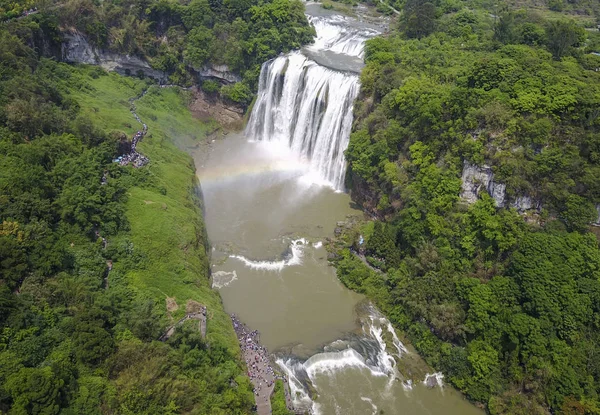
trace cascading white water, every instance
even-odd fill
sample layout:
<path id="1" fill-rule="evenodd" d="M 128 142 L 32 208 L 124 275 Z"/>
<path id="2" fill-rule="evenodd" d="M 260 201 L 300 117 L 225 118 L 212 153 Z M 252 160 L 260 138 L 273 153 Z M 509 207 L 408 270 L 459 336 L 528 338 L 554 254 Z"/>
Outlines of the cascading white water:
<path id="1" fill-rule="evenodd" d="M 246 134 L 249 139 L 283 143 L 289 146 L 296 155 L 309 164 L 310 172 L 336 189 L 342 189 L 346 165 L 343 153 L 347 147 L 352 123 L 352 107 L 359 90 L 358 75 L 344 73 L 325 68 L 308 59 L 298 51 L 263 64 L 261 73 L 259 93 L 247 127 Z"/>
<path id="2" fill-rule="evenodd" d="M 317 16 L 308 16 L 309 22 L 316 28 L 317 36 L 313 45 L 308 48 L 319 50 L 328 50 L 334 52 L 351 56 L 363 57 L 364 46 L 364 42 L 368 39 L 380 33 L 377 30 L 364 27 L 352 27 L 348 17 L 338 15 L 329 17 Z"/>
<path id="3" fill-rule="evenodd" d="M 334 376 L 338 373 L 351 369 L 366 371 L 370 376 L 387 378 L 386 390 L 391 387 L 395 380 L 402 380 L 397 368 L 397 359 L 401 359 L 404 354 L 409 353 L 397 336 L 390 322 L 378 311 L 372 305 L 368 305 L 368 315 L 362 318 L 362 335 L 345 340 L 337 340 L 324 348 L 322 352 L 313 355 L 303 362 L 293 357 L 280 358 L 276 361 L 288 378 L 296 409 L 309 410 L 314 413 L 318 413 L 318 403 L 310 399 L 307 384 L 318 391 L 318 378 L 321 374 Z M 395 350 L 389 353 L 384 336 L 385 331 L 390 336 Z M 404 379 L 402 383 L 405 389 L 410 389 L 412 384 L 410 380 Z"/>
<path id="4" fill-rule="evenodd" d="M 250 140 L 271 142 L 288 146 L 297 157 L 308 165 L 309 174 L 312 182 L 328 185 L 342 191 L 346 166 L 344 152 L 347 148 L 353 119 L 352 108 L 360 87 L 355 61 L 362 56 L 365 40 L 378 34 L 378 30 L 362 27 L 351 27 L 349 18 L 338 16 L 307 16 L 316 29 L 317 36 L 314 44 L 301 51 L 296 51 L 262 64 L 258 95 L 246 129 L 246 135 Z M 331 67 L 344 68 L 339 63 L 348 58 L 347 70 L 337 70 L 320 65 L 315 59 L 324 64 L 332 63 Z"/>

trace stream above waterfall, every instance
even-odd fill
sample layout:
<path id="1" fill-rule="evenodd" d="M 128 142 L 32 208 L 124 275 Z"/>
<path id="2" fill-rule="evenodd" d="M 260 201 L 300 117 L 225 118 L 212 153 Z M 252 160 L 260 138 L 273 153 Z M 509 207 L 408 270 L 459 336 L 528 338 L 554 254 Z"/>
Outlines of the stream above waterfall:
<path id="1" fill-rule="evenodd" d="M 375 26 L 308 6 L 309 18 L 317 28 L 317 38 L 314 44 L 263 64 L 258 97 L 245 132 L 212 142 L 208 154 L 194 146 L 186 147 L 195 160 L 204 197 L 206 226 L 212 247 L 212 284 L 220 291 L 226 311 L 235 314 L 252 329 L 259 330 L 261 339 L 289 380 L 295 407 L 312 413 L 327 414 L 431 414 L 468 415 L 482 413 L 451 388 L 443 386 L 442 374 L 432 374 L 429 379 L 440 385 L 430 390 L 419 380 L 400 374 L 400 363 L 414 352 L 405 347 L 387 319 L 364 297 L 345 288 L 336 277 L 335 269 L 328 264 L 324 243 L 333 233 L 336 223 L 350 216 L 362 216 L 343 191 L 345 164 L 343 153 L 347 146 L 352 122 L 352 104 L 360 88 L 358 74 L 364 40 L 382 32 Z M 313 57 L 318 55 L 337 62 L 326 67 Z"/>

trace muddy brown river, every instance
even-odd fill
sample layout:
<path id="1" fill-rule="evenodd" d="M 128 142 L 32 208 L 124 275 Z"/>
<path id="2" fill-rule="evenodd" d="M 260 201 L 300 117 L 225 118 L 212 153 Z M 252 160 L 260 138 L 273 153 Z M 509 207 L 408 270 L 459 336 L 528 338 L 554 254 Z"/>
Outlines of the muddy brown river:
<path id="1" fill-rule="evenodd" d="M 289 379 L 296 407 L 317 414 L 401 414 L 478 415 L 482 413 L 449 386 L 429 388 L 422 383 L 402 376 L 396 363 L 414 351 L 407 351 L 385 318 L 363 297 L 345 288 L 336 277 L 334 268 L 328 265 L 324 239 L 332 236 L 337 222 L 362 213 L 354 208 L 347 194 L 315 182 L 309 163 L 301 160 L 289 149 L 266 142 L 249 142 L 243 134 L 235 134 L 211 143 L 207 154 L 205 149 L 186 148 L 195 159 L 204 196 L 206 224 L 212 248 L 213 287 L 220 291 L 226 310 L 260 332 L 263 344 L 274 354 L 276 362 Z"/>

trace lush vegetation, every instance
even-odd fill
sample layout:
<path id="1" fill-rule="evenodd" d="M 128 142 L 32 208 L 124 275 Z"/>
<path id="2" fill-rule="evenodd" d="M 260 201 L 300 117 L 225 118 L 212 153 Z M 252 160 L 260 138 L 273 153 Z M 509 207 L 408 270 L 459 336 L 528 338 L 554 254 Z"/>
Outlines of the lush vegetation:
<path id="1" fill-rule="evenodd" d="M 194 0 L 182 2 L 164 0 L 149 2 L 134 0 L 101 2 L 97 3 L 87 0 L 68 0 L 64 6 L 49 10 L 57 15 L 57 21 L 65 28 L 74 27 L 87 36 L 97 47 L 124 54 L 136 55 L 148 60 L 152 67 L 168 74 L 171 82 L 182 85 L 195 81 L 194 69 L 200 69 L 206 64 L 228 66 L 230 70 L 241 75 L 243 79 L 242 83 L 226 90 L 224 96 L 242 104 L 249 103 L 248 95 L 256 88 L 261 64 L 283 52 L 312 41 L 313 30 L 305 18 L 303 6 L 299 0 Z"/>
<path id="2" fill-rule="evenodd" d="M 0 26 L 0 225 L 0 412 L 14 414 L 171 414 L 175 413 L 228 414 L 250 413 L 255 402 L 247 376 L 243 375 L 235 333 L 216 293 L 209 288 L 207 247 L 192 162 L 170 142 L 176 135 L 188 135 L 187 139 L 203 138 L 207 127 L 191 118 L 184 93 L 155 87 L 136 105 L 150 132 L 137 148 L 152 160 L 141 170 L 111 162 L 130 135 L 140 127 L 129 111 L 129 99 L 139 95 L 150 83 L 106 73 L 98 68 L 76 68 L 40 57 L 35 43 L 52 33 L 52 19 L 42 14 Z M 197 304 L 208 307 L 207 337 L 202 337 L 196 324 L 184 324 L 165 342 L 157 341 L 169 326 Z"/>
<path id="3" fill-rule="evenodd" d="M 0 0 L 0 22 L 8 21 L 8 20 L 16 18 L 23 15 L 23 13 L 33 8 L 36 3 L 32 0 L 25 0 L 27 1 L 20 0 L 14 1 L 4 0 Z"/>
<path id="4" fill-rule="evenodd" d="M 277 380 L 270 400 L 271 402 L 272 415 L 291 415 L 291 412 L 287 408 L 284 387 L 283 380 Z"/>
<path id="5" fill-rule="evenodd" d="M 600 140 L 600 62 L 600 37 L 597 31 L 585 31 L 579 21 L 550 13 L 504 8 L 496 13 L 476 4 L 406 0 L 398 26 L 388 37 L 373 39 L 367 45 L 361 96 L 355 106 L 355 126 L 346 155 L 350 163 L 348 182 L 354 198 L 379 219 L 345 234 L 345 248 L 339 248 L 338 274 L 345 284 L 374 298 L 398 328 L 402 328 L 428 362 L 445 373 L 447 379 L 471 399 L 485 403 L 492 414 L 532 414 L 536 413 L 593 414 L 600 412 L 599 325 L 600 251 L 590 223 L 597 219 L 596 204 L 600 203 L 598 144 Z M 464 160 L 473 165 L 490 165 L 496 181 L 506 184 L 507 206 L 501 209 L 483 187 L 476 203 L 469 205 L 459 197 Z M 511 206 L 520 197 L 528 197 L 535 203 L 519 212 Z M 363 254 L 371 268 L 356 257 Z M 365 244 L 358 245 L 359 235 L 365 236 Z"/>

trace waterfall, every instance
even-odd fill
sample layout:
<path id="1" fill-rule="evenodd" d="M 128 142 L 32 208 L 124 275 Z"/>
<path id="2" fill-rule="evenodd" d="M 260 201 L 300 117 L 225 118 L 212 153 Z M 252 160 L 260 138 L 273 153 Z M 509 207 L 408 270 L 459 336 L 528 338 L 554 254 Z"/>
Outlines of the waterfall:
<path id="1" fill-rule="evenodd" d="M 264 141 L 286 146 L 308 167 L 311 182 L 328 185 L 337 190 L 343 190 L 346 165 L 344 153 L 348 145 L 353 119 L 353 103 L 360 89 L 358 73 L 363 64 L 362 57 L 365 40 L 381 32 L 345 16 L 308 16 L 308 20 L 315 26 L 317 36 L 313 45 L 266 62 L 261 69 L 258 95 L 246 129 L 247 138 L 254 141 Z"/>
<path id="2" fill-rule="evenodd" d="M 259 84 L 259 93 L 246 130 L 247 137 L 252 140 L 284 143 L 298 156 L 309 165 L 310 172 L 336 189 L 343 189 L 343 185 L 346 165 L 343 153 L 347 147 L 353 119 L 352 107 L 359 90 L 358 75 L 340 72 L 322 67 L 299 52 L 295 52 L 265 63 L 262 68 Z"/>
<path id="3" fill-rule="evenodd" d="M 309 389 L 319 393 L 319 383 L 323 381 L 323 377 L 332 379 L 348 370 L 362 371 L 368 375 L 365 379 L 380 378 L 387 379 L 385 389 L 389 390 L 397 380 L 401 381 L 402 387 L 406 390 L 412 388 L 412 381 L 408 379 L 403 379 L 397 368 L 397 364 L 408 351 L 399 339 L 391 323 L 370 303 L 366 308 L 367 315 L 360 317 L 362 335 L 355 335 L 345 339 L 339 339 L 324 347 L 324 351 L 314 354 L 304 361 L 293 356 L 281 356 L 275 361 L 289 379 L 289 383 L 295 408 L 317 413 L 318 404 L 311 399 Z M 389 350 L 384 337 L 391 338 L 393 349 Z M 438 374 L 433 374 L 434 379 Z"/>

